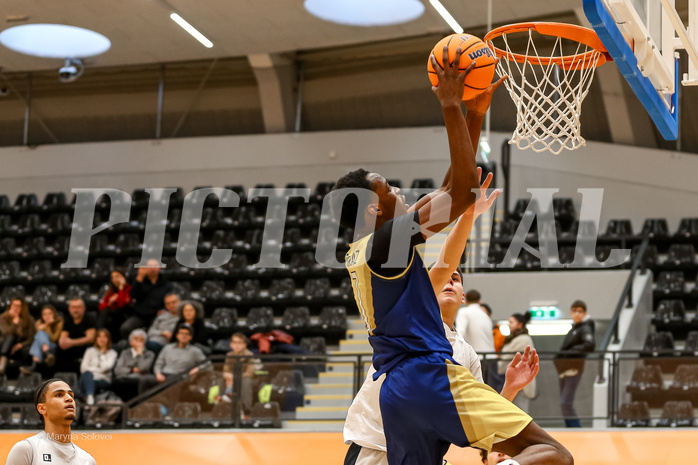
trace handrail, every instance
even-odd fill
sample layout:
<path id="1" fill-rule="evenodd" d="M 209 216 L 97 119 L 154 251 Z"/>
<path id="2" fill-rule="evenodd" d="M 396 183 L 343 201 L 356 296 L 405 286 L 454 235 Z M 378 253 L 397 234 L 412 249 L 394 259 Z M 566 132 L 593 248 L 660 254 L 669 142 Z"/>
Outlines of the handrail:
<path id="1" fill-rule="evenodd" d="M 629 275 L 618 302 L 612 318 L 600 345 L 599 351 L 605 353 L 611 341 L 611 338 L 614 337 L 614 342 L 618 342 L 618 324 L 621 312 L 627 299 L 632 301 L 632 285 L 637 271 L 641 264 L 649 244 L 649 238 L 645 237 L 641 244 L 637 255 L 634 261 Z M 605 379 L 603 369 L 603 364 L 599 364 L 599 381 L 604 383 Z"/>

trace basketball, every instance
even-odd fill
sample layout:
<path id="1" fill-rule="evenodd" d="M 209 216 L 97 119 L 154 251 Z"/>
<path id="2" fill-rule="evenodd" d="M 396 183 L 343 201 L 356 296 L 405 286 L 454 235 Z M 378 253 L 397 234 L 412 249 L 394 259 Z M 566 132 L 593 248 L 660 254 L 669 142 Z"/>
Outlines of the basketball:
<path id="1" fill-rule="evenodd" d="M 459 69 L 463 72 L 470 64 L 475 59 L 476 64 L 466 78 L 463 100 L 469 100 L 475 97 L 485 90 L 491 84 L 495 71 L 495 55 L 488 46 L 478 38 L 469 34 L 452 34 L 439 41 L 432 50 L 438 64 L 442 67 L 443 47 L 448 43 L 449 63 L 453 64 L 457 49 L 461 47 L 461 55 Z M 433 86 L 438 86 L 438 77 L 429 58 L 428 63 L 428 76 Z"/>

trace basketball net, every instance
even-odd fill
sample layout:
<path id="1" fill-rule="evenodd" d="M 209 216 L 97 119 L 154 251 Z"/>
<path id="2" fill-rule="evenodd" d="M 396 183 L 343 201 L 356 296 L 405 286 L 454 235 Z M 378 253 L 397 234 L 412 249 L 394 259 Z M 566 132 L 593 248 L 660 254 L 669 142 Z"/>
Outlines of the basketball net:
<path id="1" fill-rule="evenodd" d="M 550 56 L 539 54 L 535 39 L 541 37 L 534 27 L 542 23 L 534 23 L 530 28 L 523 25 L 511 26 L 493 31 L 485 37 L 485 41 L 500 59 L 496 70 L 500 77 L 506 75 L 510 76 L 504 83 L 516 107 L 517 113 L 517 124 L 509 144 L 516 144 L 519 149 L 531 149 L 537 152 L 550 151 L 558 155 L 563 149 L 574 150 L 585 145 L 586 141 L 581 135 L 581 117 L 582 103 L 588 92 L 597 66 L 605 62 L 603 52 L 577 41 L 574 54 L 563 54 L 563 37 L 556 37 Z M 507 35 L 512 33 L 528 33 L 528 40 L 524 54 L 512 52 Z M 492 43 L 492 39 L 500 36 L 504 46 L 497 48 Z"/>

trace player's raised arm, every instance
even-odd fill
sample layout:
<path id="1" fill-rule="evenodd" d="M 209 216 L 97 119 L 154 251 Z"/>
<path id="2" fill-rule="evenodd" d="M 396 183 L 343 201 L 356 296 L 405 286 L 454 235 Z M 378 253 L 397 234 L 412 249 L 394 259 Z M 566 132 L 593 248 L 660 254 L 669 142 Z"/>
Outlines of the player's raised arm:
<path id="1" fill-rule="evenodd" d="M 435 294 L 438 294 L 457 268 L 466 245 L 471 230 L 475 220 L 483 213 L 491 208 L 500 191 L 496 189 L 488 198 L 487 191 L 494 176 L 490 172 L 480 187 L 480 194 L 475 204 L 470 207 L 466 211 L 458 220 L 455 226 L 448 235 L 440 251 L 439 258 L 435 264 L 429 271 L 429 277 L 433 287 Z M 478 179 L 481 179 L 482 169 L 477 167 Z"/>

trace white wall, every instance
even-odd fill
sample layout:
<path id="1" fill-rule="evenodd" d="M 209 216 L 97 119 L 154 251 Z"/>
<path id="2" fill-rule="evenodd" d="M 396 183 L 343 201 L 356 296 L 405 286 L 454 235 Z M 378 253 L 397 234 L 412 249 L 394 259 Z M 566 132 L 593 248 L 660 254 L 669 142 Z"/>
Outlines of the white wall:
<path id="1" fill-rule="evenodd" d="M 290 181 L 302 181 L 313 187 L 317 181 L 333 181 L 350 169 L 362 167 L 380 172 L 389 178 L 398 178 L 409 184 L 413 178 L 432 177 L 439 183 L 448 165 L 448 146 L 444 127 L 417 128 L 268 135 L 260 135 L 41 146 L 36 148 L 12 147 L 0 149 L 0 191 L 13 197 L 20 192 L 35 192 L 40 195 L 50 191 L 66 191 L 79 187 L 111 187 L 131 191 L 138 187 L 181 186 L 188 190 L 197 185 L 214 185 L 242 184 L 251 188 L 255 183 L 270 182 L 282 185 Z M 590 142 L 586 148 L 557 155 L 514 149 L 512 157 L 512 200 L 526 195 L 526 188 L 541 187 L 560 188 L 559 196 L 573 196 L 579 202 L 578 188 L 605 188 L 605 195 L 602 216 L 602 227 L 609 218 L 631 218 L 637 231 L 646 217 L 668 217 L 673 231 L 681 217 L 698 216 L 698 156 L 671 152 Z M 491 136 L 492 159 L 499 162 L 499 147 L 506 134 L 497 133 Z"/>

